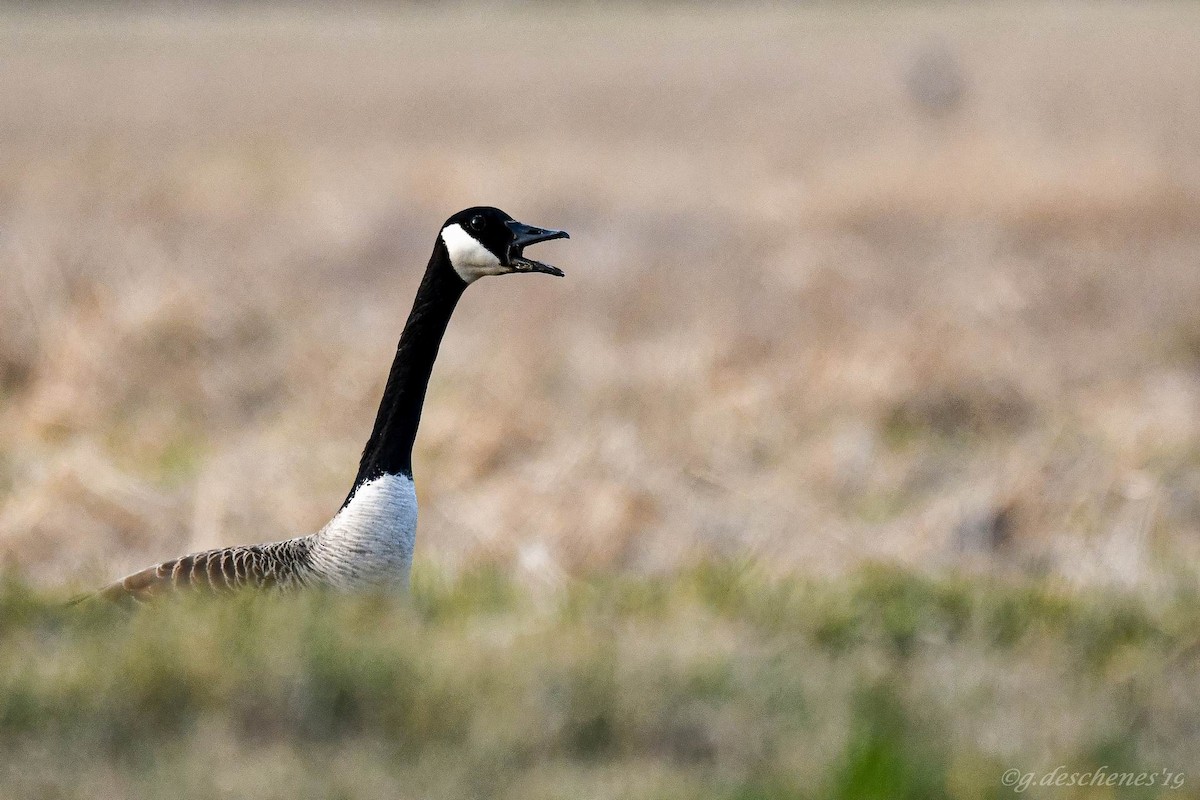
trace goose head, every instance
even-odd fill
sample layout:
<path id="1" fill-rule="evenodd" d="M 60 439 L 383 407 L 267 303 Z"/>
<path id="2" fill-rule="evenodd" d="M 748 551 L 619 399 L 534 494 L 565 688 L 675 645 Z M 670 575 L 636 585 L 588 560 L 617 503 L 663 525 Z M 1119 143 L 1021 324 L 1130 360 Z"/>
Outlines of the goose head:
<path id="1" fill-rule="evenodd" d="M 565 231 L 536 227 L 519 222 L 497 208 L 480 206 L 463 210 L 450 217 L 442 227 L 439 238 L 446 251 L 451 266 L 464 283 L 469 284 L 483 276 L 538 272 L 562 277 L 565 273 L 553 266 L 524 256 L 524 247 L 543 241 L 570 237 Z"/>

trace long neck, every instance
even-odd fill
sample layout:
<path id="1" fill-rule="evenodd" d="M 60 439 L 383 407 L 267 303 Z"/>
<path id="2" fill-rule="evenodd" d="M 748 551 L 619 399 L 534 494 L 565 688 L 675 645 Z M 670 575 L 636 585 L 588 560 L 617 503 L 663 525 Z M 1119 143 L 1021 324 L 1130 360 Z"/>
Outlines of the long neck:
<path id="1" fill-rule="evenodd" d="M 427 387 L 440 344 L 453 311 L 466 286 L 450 267 L 444 246 L 439 239 L 417 293 L 412 310 L 401 335 L 371 435 L 364 449 L 356 478 L 347 503 L 360 485 L 383 474 L 402 474 L 412 477 L 412 451 Z"/>

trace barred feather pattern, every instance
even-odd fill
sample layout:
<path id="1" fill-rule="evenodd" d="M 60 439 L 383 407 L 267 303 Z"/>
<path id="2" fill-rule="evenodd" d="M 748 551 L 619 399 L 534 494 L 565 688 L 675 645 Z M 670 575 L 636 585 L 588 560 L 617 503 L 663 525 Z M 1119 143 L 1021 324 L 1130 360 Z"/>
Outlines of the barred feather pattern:
<path id="1" fill-rule="evenodd" d="M 358 486 L 335 517 L 316 534 L 270 543 L 212 549 L 177 558 L 136 572 L 96 593 L 105 600 L 146 602 L 183 589 L 219 594 L 245 589 L 287 589 L 318 586 L 344 591 L 391 587 L 406 588 L 412 561 L 417 521 L 417 497 L 411 476 L 385 473 Z"/>
<path id="2" fill-rule="evenodd" d="M 98 595 L 106 600 L 147 602 L 157 597 L 180 590 L 191 590 L 219 594 L 245 589 L 283 589 L 298 588 L 313 582 L 314 577 L 311 561 L 312 537 L 302 537 L 274 543 L 212 549 L 173 559 L 130 575 L 100 591 Z"/>

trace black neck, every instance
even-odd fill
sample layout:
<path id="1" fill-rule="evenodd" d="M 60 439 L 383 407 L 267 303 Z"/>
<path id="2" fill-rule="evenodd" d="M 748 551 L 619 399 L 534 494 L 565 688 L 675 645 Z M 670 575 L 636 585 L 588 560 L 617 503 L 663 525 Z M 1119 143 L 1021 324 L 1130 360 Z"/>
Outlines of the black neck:
<path id="1" fill-rule="evenodd" d="M 412 477 L 412 451 L 428 383 L 441 341 L 453 311 L 466 286 L 451 267 L 444 245 L 439 239 L 417 293 L 412 310 L 401 335 L 371 435 L 363 451 L 358 473 L 347 502 L 361 484 L 385 474 L 402 474 Z"/>

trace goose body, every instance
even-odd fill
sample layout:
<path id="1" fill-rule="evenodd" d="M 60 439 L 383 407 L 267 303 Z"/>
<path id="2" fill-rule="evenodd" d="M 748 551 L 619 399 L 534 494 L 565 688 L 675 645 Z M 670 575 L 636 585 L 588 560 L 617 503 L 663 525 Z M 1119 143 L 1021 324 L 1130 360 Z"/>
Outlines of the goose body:
<path id="1" fill-rule="evenodd" d="M 527 226 L 494 207 L 474 207 L 451 216 L 442 227 L 399 342 L 370 438 L 365 446 L 354 483 L 340 509 L 324 527 L 313 534 L 276 542 L 214 549 L 183 556 L 136 572 L 100 590 L 99 596 L 112 600 L 146 600 L 184 588 L 222 592 L 246 588 L 278 588 L 326 587 L 346 591 L 384 587 L 407 588 L 416 536 L 417 502 L 412 469 L 412 450 L 430 375 L 447 324 L 464 289 L 480 277 L 521 272 L 539 272 L 561 276 L 560 269 L 524 257 L 523 247 L 544 240 L 568 237 L 565 232 Z"/>

